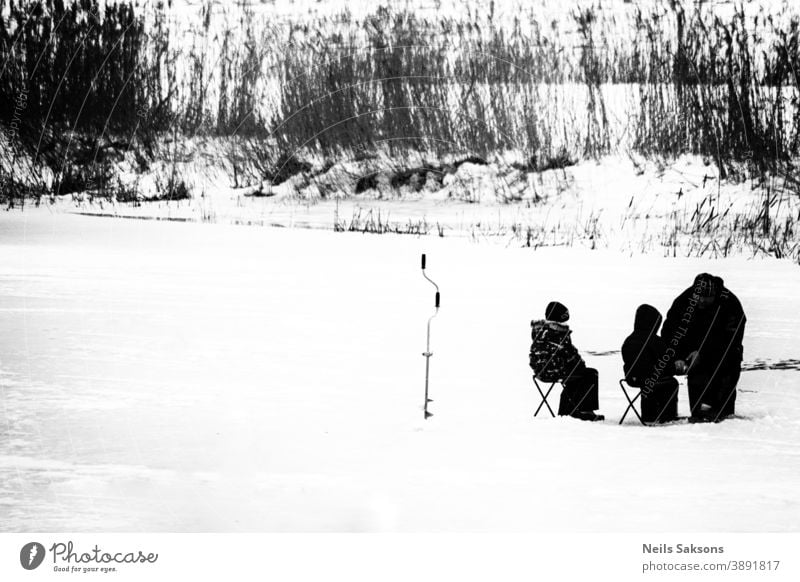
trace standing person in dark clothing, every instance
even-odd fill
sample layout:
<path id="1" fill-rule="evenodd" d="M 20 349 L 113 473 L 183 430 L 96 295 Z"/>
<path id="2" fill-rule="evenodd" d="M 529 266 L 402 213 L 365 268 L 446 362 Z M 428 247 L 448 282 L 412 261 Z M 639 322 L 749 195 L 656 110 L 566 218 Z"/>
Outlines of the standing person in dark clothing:
<path id="1" fill-rule="evenodd" d="M 686 373 L 687 367 L 684 361 L 676 359 L 676 350 L 668 346 L 658 333 L 663 318 L 656 308 L 643 303 L 636 311 L 633 333 L 622 344 L 622 355 L 626 381 L 632 386 L 641 389 L 641 414 L 643 422 L 668 422 L 677 419 L 678 390 L 680 386 L 674 376 Z"/>
<path id="2" fill-rule="evenodd" d="M 740 377 L 743 352 L 743 341 L 746 319 L 742 306 L 737 297 L 725 287 L 722 279 L 707 273 L 702 273 L 696 277 L 693 285 L 676 298 L 667 315 L 661 335 L 675 350 L 677 358 L 686 360 L 689 365 L 688 384 L 692 421 L 718 421 L 735 414 L 736 386 Z"/>
<path id="3" fill-rule="evenodd" d="M 545 381 L 560 381 L 563 385 L 558 414 L 591 421 L 604 420 L 603 416 L 595 413 L 599 406 L 598 387 L 599 383 L 597 369 L 588 368 L 570 339 L 571 331 L 566 323 L 569 319 L 569 310 L 562 304 L 555 301 L 549 303 L 545 312 L 545 320 L 532 320 L 532 342 L 529 361 L 530 365 L 537 377 Z"/>

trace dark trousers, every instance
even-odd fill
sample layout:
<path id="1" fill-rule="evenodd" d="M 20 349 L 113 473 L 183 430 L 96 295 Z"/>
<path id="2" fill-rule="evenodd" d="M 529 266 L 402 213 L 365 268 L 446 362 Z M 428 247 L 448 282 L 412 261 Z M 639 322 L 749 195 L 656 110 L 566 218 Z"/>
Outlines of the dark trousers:
<path id="1" fill-rule="evenodd" d="M 677 418 L 678 397 L 679 383 L 675 378 L 666 378 L 656 383 L 652 388 L 641 388 L 641 414 L 643 422 L 667 422 Z"/>
<path id="2" fill-rule="evenodd" d="M 563 387 L 560 399 L 558 415 L 570 415 L 582 412 L 591 412 L 599 409 L 598 382 L 598 373 L 596 369 L 584 367 L 580 367 L 562 381 Z"/>
<path id="3" fill-rule="evenodd" d="M 699 369 L 688 374 L 688 390 L 692 416 L 699 416 L 701 412 L 701 406 L 705 404 L 711 408 L 703 414 L 717 420 L 722 419 L 735 413 L 736 388 L 741 372 L 740 364 L 733 366 L 725 366 L 716 371 Z"/>

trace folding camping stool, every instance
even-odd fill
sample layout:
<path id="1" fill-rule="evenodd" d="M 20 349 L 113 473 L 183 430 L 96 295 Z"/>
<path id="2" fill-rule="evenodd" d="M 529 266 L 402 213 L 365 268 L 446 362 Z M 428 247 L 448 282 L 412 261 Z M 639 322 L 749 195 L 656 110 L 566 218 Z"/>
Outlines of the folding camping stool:
<path id="1" fill-rule="evenodd" d="M 629 410 L 632 410 L 642 425 L 646 425 L 635 405 L 636 401 L 641 397 L 641 389 L 631 386 L 623 377 L 619 382 L 621 388 L 626 398 L 628 405 L 619 423 L 621 426 Z M 635 396 L 631 400 L 631 398 L 626 387 L 632 391 L 636 390 L 637 392 Z"/>
<path id="2" fill-rule="evenodd" d="M 550 385 L 546 392 L 543 391 L 539 383 L 536 375 L 533 375 L 533 380 L 536 387 L 542 399 L 533 416 L 536 417 L 544 405 L 546 406 L 552 417 L 556 416 L 549 404 L 547 400 L 552 390 L 556 384 L 560 384 L 562 383 L 558 380 L 550 382 Z M 544 383 L 549 381 L 542 380 L 543 384 Z"/>

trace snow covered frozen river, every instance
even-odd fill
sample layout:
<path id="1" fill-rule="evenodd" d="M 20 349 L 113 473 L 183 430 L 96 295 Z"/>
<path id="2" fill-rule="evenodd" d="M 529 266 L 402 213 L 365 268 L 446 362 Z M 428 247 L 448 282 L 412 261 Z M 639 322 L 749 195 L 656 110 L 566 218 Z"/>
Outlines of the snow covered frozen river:
<path id="1" fill-rule="evenodd" d="M 0 215 L 0 531 L 800 531 L 800 375 L 798 361 L 800 267 L 787 261 L 670 259 L 575 249 L 514 249 L 463 240 L 97 218 L 28 210 Z M 620 344 L 631 329 L 635 306 L 647 301 L 665 312 L 671 301 L 702 270 L 718 274 L 740 298 L 748 315 L 744 363 L 753 370 L 743 372 L 736 410 L 743 418 L 712 425 L 674 425 L 656 428 L 617 423 L 625 407 L 617 382 L 621 374 Z M 552 298 L 570 306 L 575 344 L 600 374 L 601 424 L 532 416 L 537 402 L 528 367 L 529 323 Z M 425 324 L 433 306 L 432 287 L 420 276 L 419 255 L 428 254 L 428 273 L 442 288 L 442 310 L 432 324 L 431 419 L 422 421 Z M 686 388 L 682 384 L 680 410 L 687 413 Z"/>

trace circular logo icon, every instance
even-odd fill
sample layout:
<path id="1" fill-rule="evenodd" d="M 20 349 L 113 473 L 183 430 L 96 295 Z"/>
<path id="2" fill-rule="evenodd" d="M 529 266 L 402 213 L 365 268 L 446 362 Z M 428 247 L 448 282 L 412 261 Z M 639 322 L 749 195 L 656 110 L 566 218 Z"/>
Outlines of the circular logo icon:
<path id="1" fill-rule="evenodd" d="M 37 542 L 30 542 L 23 546 L 20 552 L 20 562 L 23 568 L 27 570 L 33 570 L 40 566 L 44 559 L 46 554 L 44 546 Z"/>

